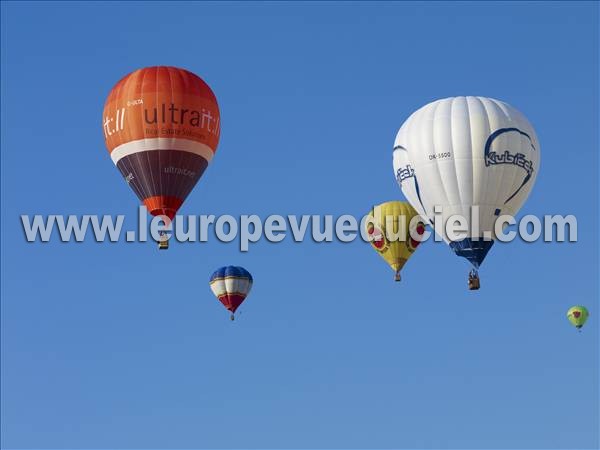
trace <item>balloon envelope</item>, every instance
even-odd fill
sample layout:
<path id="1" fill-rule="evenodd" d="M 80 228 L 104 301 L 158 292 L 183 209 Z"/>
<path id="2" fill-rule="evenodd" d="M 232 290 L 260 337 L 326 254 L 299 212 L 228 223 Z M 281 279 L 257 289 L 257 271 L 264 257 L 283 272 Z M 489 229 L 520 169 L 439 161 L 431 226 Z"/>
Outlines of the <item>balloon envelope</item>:
<path id="1" fill-rule="evenodd" d="M 589 314 L 588 310 L 583 306 L 574 306 L 569 309 L 567 313 L 567 317 L 570 323 L 574 326 L 579 329 L 584 325 L 588 318 Z"/>
<path id="2" fill-rule="evenodd" d="M 106 145 L 113 161 L 126 181 L 150 212 L 156 216 L 166 216 L 172 219 L 209 164 L 217 148 L 220 132 L 220 117 L 216 97 L 208 85 L 198 76 L 186 70 L 173 67 L 156 66 L 137 70 L 127 75 L 114 86 L 106 101 L 103 114 L 103 127 Z"/>
<path id="3" fill-rule="evenodd" d="M 214 272 L 210 278 L 209 284 L 211 289 L 214 294 L 225 307 L 230 312 L 234 313 L 248 295 L 253 285 L 253 280 L 252 276 L 247 270 L 242 267 L 230 266 L 226 266 L 220 268 Z"/>
<path id="4" fill-rule="evenodd" d="M 401 127 L 395 141 L 393 158 L 394 172 L 401 189 L 412 206 L 432 225 L 434 218 L 434 207 L 441 207 L 441 213 L 437 215 L 444 225 L 442 237 L 458 255 L 466 258 L 477 268 L 482 263 L 496 236 L 494 226 L 497 218 L 502 215 L 516 215 L 530 193 L 538 173 L 540 161 L 540 147 L 533 127 L 519 111 L 507 104 L 490 98 L 480 97 L 455 97 L 435 101 L 423 107 L 411 115 Z M 457 238 L 446 234 L 445 225 L 449 216 L 460 215 L 466 219 L 467 231 Z M 489 240 L 483 240 L 487 233 Z"/>
<path id="5" fill-rule="evenodd" d="M 404 265 L 413 254 L 420 243 L 420 237 L 425 231 L 424 224 L 420 219 L 417 212 L 407 202 L 391 201 L 376 206 L 368 213 L 368 219 L 365 224 L 367 234 L 371 240 L 371 245 L 397 274 L 397 279 L 399 282 L 399 274 Z"/>

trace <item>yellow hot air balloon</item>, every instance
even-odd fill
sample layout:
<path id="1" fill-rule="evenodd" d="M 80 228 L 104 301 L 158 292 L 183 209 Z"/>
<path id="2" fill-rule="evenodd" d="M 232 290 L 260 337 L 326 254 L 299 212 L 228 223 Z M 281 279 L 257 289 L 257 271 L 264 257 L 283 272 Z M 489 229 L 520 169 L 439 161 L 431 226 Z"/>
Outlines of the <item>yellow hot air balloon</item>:
<path id="1" fill-rule="evenodd" d="M 408 202 L 391 201 L 376 206 L 369 212 L 365 225 L 372 246 L 383 258 L 395 272 L 395 281 L 401 281 L 400 272 L 403 266 L 412 255 L 420 243 L 420 237 L 425 233 L 425 225 L 413 207 Z"/>

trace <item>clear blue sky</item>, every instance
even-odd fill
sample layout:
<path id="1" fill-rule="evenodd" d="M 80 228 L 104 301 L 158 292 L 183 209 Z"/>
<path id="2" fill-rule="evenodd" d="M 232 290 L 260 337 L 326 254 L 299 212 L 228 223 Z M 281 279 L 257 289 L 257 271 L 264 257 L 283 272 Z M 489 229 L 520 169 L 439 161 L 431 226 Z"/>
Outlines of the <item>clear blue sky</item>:
<path id="1" fill-rule="evenodd" d="M 2 3 L 2 447 L 10 448 L 597 448 L 599 444 L 598 127 L 598 3 L 419 4 L 367 3 L 304 4 L 70 3 Z M 402 284 L 393 283 L 393 273 L 367 243 L 257 243 L 241 254 L 236 243 L 175 244 L 160 254 L 155 244 L 25 243 L 19 214 L 128 214 L 126 225 L 134 227 L 137 201 L 111 162 L 103 142 L 101 115 L 105 98 L 114 83 L 129 71 L 148 65 L 178 65 L 201 75 L 217 93 L 222 115 L 222 138 L 216 157 L 180 212 L 192 214 L 363 214 L 375 203 L 403 197 L 392 175 L 391 151 L 397 129 L 413 110 L 435 99 L 457 95 L 481 95 L 501 99 L 520 109 L 534 124 L 542 145 L 542 166 L 536 185 L 521 213 L 578 215 L 578 244 L 497 244 L 482 267 L 482 290 L 466 291 L 467 262 L 455 256 L 444 243 L 426 242 L 406 267 Z M 224 264 L 243 265 L 253 273 L 256 285 L 233 325 L 208 288 L 208 276 Z M 587 304 L 592 314 L 583 332 L 577 334 L 564 317 L 569 306 Z"/>

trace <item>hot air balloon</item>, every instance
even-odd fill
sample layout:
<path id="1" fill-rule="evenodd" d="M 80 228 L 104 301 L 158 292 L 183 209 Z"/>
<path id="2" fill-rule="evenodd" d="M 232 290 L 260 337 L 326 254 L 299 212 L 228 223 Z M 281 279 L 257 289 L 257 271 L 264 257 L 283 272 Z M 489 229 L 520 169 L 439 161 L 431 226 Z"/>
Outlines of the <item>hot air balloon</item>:
<path id="1" fill-rule="evenodd" d="M 157 66 L 136 70 L 120 80 L 108 95 L 103 111 L 103 127 L 106 145 L 113 161 L 127 182 L 152 215 L 161 216 L 167 224 L 171 222 L 184 201 L 206 169 L 216 150 L 220 134 L 220 116 L 216 97 L 208 85 L 198 76 L 186 70 L 173 67 Z M 159 248 L 169 248 L 167 239 L 161 241 Z"/>
<path id="2" fill-rule="evenodd" d="M 496 219 L 502 215 L 514 216 L 525 202 L 535 182 L 540 163 L 540 146 L 533 127 L 521 113 L 506 103 L 483 97 L 453 97 L 432 102 L 412 114 L 401 127 L 395 140 L 393 158 L 394 173 L 404 195 L 419 214 L 432 224 L 436 215 L 443 225 L 442 237 L 457 255 L 466 258 L 472 265 L 470 289 L 479 289 L 478 269 L 495 241 L 494 227 Z M 449 216 L 460 215 L 468 222 L 468 230 L 461 239 L 450 239 L 444 228 Z"/>
<path id="3" fill-rule="evenodd" d="M 401 281 L 400 271 L 412 255 L 420 243 L 419 237 L 423 235 L 425 228 L 424 223 L 419 219 L 416 211 L 407 202 L 391 201 L 376 206 L 368 213 L 368 220 L 364 223 L 372 246 L 390 266 L 395 272 L 395 281 Z"/>
<path id="4" fill-rule="evenodd" d="M 574 306 L 569 309 L 567 313 L 567 317 L 570 323 L 578 329 L 580 330 L 583 326 L 589 317 L 589 313 L 587 309 L 583 306 Z"/>
<path id="5" fill-rule="evenodd" d="M 235 312 L 245 299 L 249 293 L 253 284 L 253 280 L 252 276 L 247 270 L 242 267 L 230 266 L 226 266 L 220 268 L 214 272 L 210 278 L 209 284 L 213 293 L 231 314 L 230 319 L 234 320 L 234 316 Z"/>

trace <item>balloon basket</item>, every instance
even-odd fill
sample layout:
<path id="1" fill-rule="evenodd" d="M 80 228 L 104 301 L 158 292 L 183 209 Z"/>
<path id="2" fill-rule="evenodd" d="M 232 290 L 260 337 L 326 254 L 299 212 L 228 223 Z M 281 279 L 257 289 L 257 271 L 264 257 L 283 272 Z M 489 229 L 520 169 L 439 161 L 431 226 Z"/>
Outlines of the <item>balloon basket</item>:
<path id="1" fill-rule="evenodd" d="M 473 271 L 469 273 L 468 284 L 468 289 L 471 290 L 479 290 L 480 288 L 480 280 L 477 271 Z"/>
<path id="2" fill-rule="evenodd" d="M 160 232 L 160 240 L 159 238 L 158 248 L 161 250 L 165 250 L 169 248 L 169 238 L 167 234 L 163 232 Z"/>

